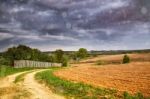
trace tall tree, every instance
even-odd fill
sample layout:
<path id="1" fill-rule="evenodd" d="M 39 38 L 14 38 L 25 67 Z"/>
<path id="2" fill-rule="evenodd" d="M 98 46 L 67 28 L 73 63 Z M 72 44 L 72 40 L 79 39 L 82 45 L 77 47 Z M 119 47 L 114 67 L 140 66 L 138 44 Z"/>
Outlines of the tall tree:
<path id="1" fill-rule="evenodd" d="M 55 51 L 55 56 L 56 62 L 61 63 L 62 63 L 64 53 L 63 50 L 59 49 Z"/>
<path id="2" fill-rule="evenodd" d="M 83 48 L 80 48 L 77 53 L 77 57 L 81 59 L 86 58 L 88 54 L 88 53 L 87 49 Z"/>

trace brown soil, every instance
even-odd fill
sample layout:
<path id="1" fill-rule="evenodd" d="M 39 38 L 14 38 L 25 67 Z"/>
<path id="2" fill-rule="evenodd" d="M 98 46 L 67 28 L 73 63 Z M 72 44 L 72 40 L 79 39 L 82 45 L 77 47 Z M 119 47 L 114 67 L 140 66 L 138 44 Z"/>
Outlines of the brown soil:
<path id="1" fill-rule="evenodd" d="M 60 77 L 64 79 L 80 82 L 82 82 L 96 86 L 104 87 L 109 88 L 113 88 L 117 89 L 122 92 L 123 91 L 127 91 L 131 93 L 135 93 L 140 91 L 142 93 L 146 96 L 150 96 L 150 62 L 134 62 L 129 64 L 111 65 L 98 66 L 88 63 L 79 64 L 75 64 L 73 65 L 78 67 L 73 67 L 55 72 L 55 75 Z"/>

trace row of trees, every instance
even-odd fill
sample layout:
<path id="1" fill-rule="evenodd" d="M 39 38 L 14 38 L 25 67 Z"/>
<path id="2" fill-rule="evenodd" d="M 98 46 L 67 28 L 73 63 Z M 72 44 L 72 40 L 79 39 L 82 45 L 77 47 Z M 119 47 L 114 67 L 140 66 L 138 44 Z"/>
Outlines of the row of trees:
<path id="1" fill-rule="evenodd" d="M 22 45 L 17 46 L 19 47 L 14 47 L 10 48 L 5 52 L 4 52 L 2 56 L 3 56 L 3 64 L 6 65 L 13 65 L 13 61 L 16 60 L 29 60 L 42 61 L 49 62 L 51 61 L 51 57 L 46 54 L 43 53 L 37 49 L 33 49 L 29 47 Z"/>
<path id="2" fill-rule="evenodd" d="M 13 65 L 13 61 L 16 60 L 31 60 L 38 61 L 49 62 L 53 62 L 62 63 L 63 66 L 67 66 L 68 64 L 69 59 L 71 59 L 71 58 L 75 60 L 77 60 L 85 58 L 88 56 L 88 53 L 86 49 L 82 48 L 79 49 L 79 51 L 73 53 L 73 54 L 70 58 L 70 56 L 65 54 L 63 50 L 59 49 L 54 52 L 53 54 L 49 55 L 40 51 L 37 49 L 33 49 L 27 46 L 23 45 L 18 45 L 20 46 L 10 48 L 0 56 L 0 63 L 4 65 Z"/>

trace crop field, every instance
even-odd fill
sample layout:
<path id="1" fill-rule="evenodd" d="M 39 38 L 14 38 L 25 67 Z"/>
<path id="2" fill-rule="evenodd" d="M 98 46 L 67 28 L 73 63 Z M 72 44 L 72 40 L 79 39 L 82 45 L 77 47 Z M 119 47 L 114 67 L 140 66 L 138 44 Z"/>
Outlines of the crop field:
<path id="1" fill-rule="evenodd" d="M 121 63 L 122 61 L 122 57 L 123 59 L 124 54 L 121 54 L 117 55 L 101 55 L 97 57 L 92 58 L 94 57 L 92 57 L 88 59 L 81 61 L 81 63 L 95 63 L 95 62 L 100 60 L 106 63 Z M 137 54 L 128 54 L 128 55 L 131 59 L 132 62 L 145 62 L 150 61 L 150 53 L 144 53 L 140 54 L 141 53 Z"/>
<path id="2" fill-rule="evenodd" d="M 108 88 L 112 88 L 122 92 L 126 91 L 132 94 L 139 92 L 143 93 L 144 96 L 150 96 L 150 62 L 148 61 L 150 58 L 148 58 L 149 56 L 149 54 L 131 54 L 130 56 L 132 61 L 133 60 L 140 60 L 140 62 L 135 62 L 135 61 L 128 64 L 116 64 L 100 65 L 96 65 L 95 62 L 102 59 L 111 61 L 116 60 L 121 60 L 121 56 L 123 55 L 117 55 L 103 56 L 91 59 L 85 60 L 85 61 L 78 64 L 73 64 L 73 66 L 74 67 L 61 70 L 54 73 L 57 76 L 64 79 L 73 81 L 78 82 L 84 82 L 84 83 L 100 87 Z"/>

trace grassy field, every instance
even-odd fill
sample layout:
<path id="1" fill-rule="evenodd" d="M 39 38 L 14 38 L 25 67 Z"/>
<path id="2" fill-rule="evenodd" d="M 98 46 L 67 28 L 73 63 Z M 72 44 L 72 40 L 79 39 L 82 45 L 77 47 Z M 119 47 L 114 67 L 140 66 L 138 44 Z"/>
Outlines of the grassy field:
<path id="1" fill-rule="evenodd" d="M 32 70 L 34 68 L 15 68 L 7 66 L 0 66 L 0 77 L 4 77 L 12 74 L 25 71 Z"/>

